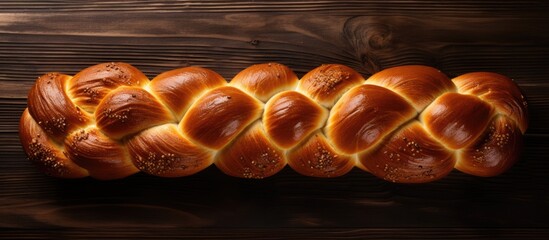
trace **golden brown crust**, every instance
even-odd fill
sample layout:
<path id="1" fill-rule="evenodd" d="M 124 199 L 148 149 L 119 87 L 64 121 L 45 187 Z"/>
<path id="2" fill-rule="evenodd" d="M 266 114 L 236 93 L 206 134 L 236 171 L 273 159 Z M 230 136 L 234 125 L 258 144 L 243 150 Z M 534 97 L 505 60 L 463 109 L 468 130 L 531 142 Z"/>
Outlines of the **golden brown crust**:
<path id="1" fill-rule="evenodd" d="M 260 122 L 254 124 L 233 142 L 217 154 L 217 158 L 215 162 L 216 166 L 227 175 L 244 178 L 254 178 L 259 179 L 271 176 L 280 171 L 286 164 L 286 160 L 283 152 L 270 142 L 264 131 Z"/>
<path id="2" fill-rule="evenodd" d="M 293 147 L 314 131 L 322 127 L 328 115 L 328 111 L 314 102 L 309 98 L 295 91 L 288 91 L 276 95 L 266 104 L 263 119 L 266 131 L 271 139 L 279 146 L 286 148 Z"/>
<path id="3" fill-rule="evenodd" d="M 460 171 L 477 176 L 489 177 L 499 175 L 507 170 L 517 161 L 522 149 L 522 135 L 519 127 L 509 118 L 505 116 L 499 115 L 493 119 L 485 132 L 475 143 L 461 151 L 457 163 L 455 167 Z"/>
<path id="4" fill-rule="evenodd" d="M 28 106 L 29 112 L 41 128 L 51 136 L 56 141 L 61 142 L 64 137 L 73 130 L 86 125 L 90 122 L 91 116 L 73 103 L 64 90 L 65 83 L 72 77 L 57 73 L 48 73 L 39 77 L 29 92 L 28 101 Z"/>
<path id="5" fill-rule="evenodd" d="M 373 85 L 362 85 L 349 90 L 336 104 L 330 113 L 325 129 L 327 137 L 331 139 L 335 147 L 345 153 L 352 154 L 366 150 L 377 143 L 388 134 L 407 121 L 416 116 L 416 111 L 409 103 L 400 96 L 388 89 Z"/>
<path id="6" fill-rule="evenodd" d="M 107 180 L 123 178 L 133 174 L 139 171 L 132 163 L 125 147 L 101 133 L 96 127 L 90 127 L 89 128 L 78 130 L 70 134 L 65 140 L 64 144 L 66 153 L 69 159 L 70 159 L 80 166 L 88 170 L 90 175 L 95 178 L 103 180 Z"/>
<path id="7" fill-rule="evenodd" d="M 359 160 L 368 171 L 377 176 L 388 181 L 403 183 L 419 183 L 435 181 L 447 175 L 453 170 L 455 163 L 455 159 L 453 151 L 447 149 L 427 133 L 418 121 L 414 121 L 401 129 L 380 145 L 375 150 L 366 152 L 360 155 Z"/>
<path id="8" fill-rule="evenodd" d="M 261 116 L 262 107 L 262 103 L 238 89 L 231 86 L 224 86 L 212 90 L 207 93 L 191 106 L 180 123 L 181 130 L 192 140 L 200 144 L 216 150 L 220 149 L 230 141 L 251 123 Z"/>
<path id="9" fill-rule="evenodd" d="M 147 77 L 138 69 L 126 63 L 118 62 L 112 62 L 110 63 L 102 63 L 87 68 L 81 71 L 72 78 L 68 83 L 68 89 L 67 93 L 75 104 L 86 111 L 92 113 L 95 109 L 98 103 L 112 90 L 120 86 L 145 86 L 149 81 Z"/>
<path id="10" fill-rule="evenodd" d="M 528 126 L 528 116 L 527 103 L 525 98 L 516 84 L 512 80 L 505 76 L 495 73 L 478 72 L 472 73 L 464 74 L 453 79 L 452 80 L 456 85 L 460 93 L 475 95 L 493 106 L 497 112 L 508 116 L 516 122 L 523 133 L 525 132 Z"/>
<path id="11" fill-rule="evenodd" d="M 74 162 L 66 158 L 66 157 L 62 152 L 60 147 L 53 142 L 48 136 L 30 115 L 28 109 L 25 109 L 20 119 L 19 130 L 20 140 L 24 150 L 27 154 L 30 161 L 38 167 L 45 174 L 61 178 L 79 178 L 88 176 L 88 171 L 75 164 Z"/>
<path id="12" fill-rule="evenodd" d="M 313 135 L 302 145 L 295 148 L 288 153 L 288 165 L 297 172 L 306 176 L 321 177 L 336 177 L 341 176 L 349 172 L 355 165 L 355 160 L 350 156 L 337 151 L 329 143 L 325 136 L 322 133 L 318 132 Z"/>
<path id="13" fill-rule="evenodd" d="M 298 90 L 302 92 L 313 99 L 324 107 L 331 108 L 339 98 L 343 94 L 349 89 L 357 85 L 362 84 L 365 80 L 358 72 L 346 66 L 338 64 L 324 64 L 314 69 L 303 76 L 298 85 Z"/>
<path id="14" fill-rule="evenodd" d="M 265 63 L 263 64 L 257 64 L 249 67 L 240 72 L 231 80 L 230 84 L 254 96 L 263 102 L 267 102 L 272 96 L 279 92 L 294 89 L 298 81 L 298 78 L 292 70 L 286 66 L 278 63 Z"/>
<path id="15" fill-rule="evenodd" d="M 164 177 L 178 177 L 192 175 L 204 169 L 213 163 L 213 156 L 211 152 L 203 148 L 197 146 L 185 138 L 179 133 L 175 124 L 165 124 L 160 126 L 148 129 L 142 132 L 129 140 L 127 145 L 132 159 L 135 166 L 144 172 L 152 175 Z"/>
<path id="16" fill-rule="evenodd" d="M 122 87 L 109 93 L 98 106 L 95 112 L 95 117 L 97 121 L 97 126 L 106 134 L 111 138 L 118 139 L 125 137 L 147 128 L 166 123 L 175 122 L 174 116 L 148 92 L 141 88 L 133 87 Z"/>
<path id="17" fill-rule="evenodd" d="M 412 65 L 408 66 L 402 66 L 390 68 L 379 72 L 371 76 L 366 82 L 366 84 L 374 84 L 388 88 L 397 93 L 406 99 L 412 104 L 417 111 L 421 111 L 437 97 L 446 92 L 455 91 L 455 86 L 447 76 L 436 69 L 431 67 L 418 65 Z"/>
<path id="18" fill-rule="evenodd" d="M 159 75 L 152 80 L 149 86 L 151 90 L 166 106 L 170 108 L 177 118 L 177 119 L 181 119 L 184 113 L 187 109 L 194 101 L 199 96 L 203 93 L 213 88 L 224 85 L 226 84 L 226 80 L 218 74 L 208 69 L 194 66 L 177 69 L 165 72 Z"/>
<path id="19" fill-rule="evenodd" d="M 484 132 L 493 114 L 493 110 L 491 106 L 474 96 L 455 93 L 447 93 L 436 99 L 432 104 L 428 106 L 422 114 L 421 120 L 430 132 L 434 136 L 446 146 L 452 149 L 459 149 L 467 146 L 472 143 Z"/>

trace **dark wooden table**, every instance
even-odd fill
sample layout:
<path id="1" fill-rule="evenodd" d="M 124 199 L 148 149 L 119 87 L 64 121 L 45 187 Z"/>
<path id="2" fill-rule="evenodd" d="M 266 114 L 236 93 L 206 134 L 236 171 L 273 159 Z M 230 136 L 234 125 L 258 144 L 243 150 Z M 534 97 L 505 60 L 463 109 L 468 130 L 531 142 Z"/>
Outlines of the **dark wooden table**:
<path id="1" fill-rule="evenodd" d="M 207 238 L 334 238 L 338 236 L 350 238 L 461 239 L 478 238 L 501 239 L 547 239 L 549 235 L 549 27 L 549 7 L 542 1 L 396 1 L 335 1 L 301 2 L 281 0 L 271 2 L 257 1 L 88 1 L 81 5 L 67 0 L 43 1 L 0 1 L 0 237 L 10 239 L 144 237 L 154 239 L 174 237 Z M 531 124 L 525 138 L 525 150 L 520 161 L 509 172 L 494 178 L 472 177 L 456 171 L 442 181 L 419 185 L 391 184 L 357 169 L 342 177 L 331 179 L 320 179 L 301 176 L 287 168 L 275 176 L 264 180 L 245 180 L 228 177 L 213 167 L 191 177 L 168 179 L 138 174 L 122 180 L 104 182 L 91 179 L 61 180 L 45 176 L 27 161 L 19 142 L 17 128 L 19 116 L 26 105 L 26 93 L 39 75 L 51 71 L 73 74 L 90 65 L 112 61 L 123 61 L 135 65 L 151 78 L 160 72 L 188 65 L 197 65 L 213 69 L 228 79 L 250 64 L 274 61 L 289 65 L 299 76 L 323 63 L 339 63 L 351 66 L 366 77 L 384 68 L 407 64 L 424 64 L 436 67 L 452 77 L 471 71 L 494 71 L 510 76 L 520 85 L 529 101 Z"/>

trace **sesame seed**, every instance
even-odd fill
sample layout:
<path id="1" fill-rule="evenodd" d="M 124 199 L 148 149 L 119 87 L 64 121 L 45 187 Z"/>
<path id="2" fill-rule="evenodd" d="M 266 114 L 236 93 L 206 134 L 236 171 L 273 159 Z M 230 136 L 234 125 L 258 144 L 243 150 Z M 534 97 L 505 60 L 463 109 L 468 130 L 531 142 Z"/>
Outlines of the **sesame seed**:
<path id="1" fill-rule="evenodd" d="M 350 78 L 350 74 L 342 69 L 340 66 L 335 68 L 326 69 L 316 73 L 312 78 L 312 85 L 317 88 L 322 92 L 329 94 L 338 87 L 337 85 Z"/>

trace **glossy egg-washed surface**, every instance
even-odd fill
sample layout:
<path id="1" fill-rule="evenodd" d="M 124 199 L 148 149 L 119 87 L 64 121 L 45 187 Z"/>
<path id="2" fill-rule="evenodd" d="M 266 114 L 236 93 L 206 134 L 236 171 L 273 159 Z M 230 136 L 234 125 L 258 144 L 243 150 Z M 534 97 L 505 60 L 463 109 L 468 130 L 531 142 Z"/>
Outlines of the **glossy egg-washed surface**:
<path id="1" fill-rule="evenodd" d="M 495 176 L 507 170 L 518 160 L 522 147 L 522 138 L 528 124 L 527 104 L 516 84 L 506 76 L 484 72 L 470 73 L 451 79 L 436 69 L 428 66 L 402 66 L 383 70 L 366 79 L 349 67 L 336 64 L 322 65 L 306 74 L 299 80 L 289 67 L 276 63 L 256 64 L 238 73 L 229 83 L 219 74 L 201 67 L 185 67 L 160 74 L 151 81 L 135 67 L 125 63 L 103 63 L 84 69 L 73 77 L 58 73 L 49 73 L 39 77 L 28 96 L 28 106 L 20 120 L 20 139 L 29 159 L 48 175 L 65 178 L 93 177 L 99 179 L 117 179 L 142 171 L 148 174 L 165 177 L 177 177 L 191 175 L 214 164 L 228 175 L 246 178 L 264 178 L 275 174 L 287 165 L 303 175 L 319 177 L 336 177 L 358 167 L 388 181 L 407 183 L 427 182 L 442 178 L 454 169 L 478 176 Z"/>

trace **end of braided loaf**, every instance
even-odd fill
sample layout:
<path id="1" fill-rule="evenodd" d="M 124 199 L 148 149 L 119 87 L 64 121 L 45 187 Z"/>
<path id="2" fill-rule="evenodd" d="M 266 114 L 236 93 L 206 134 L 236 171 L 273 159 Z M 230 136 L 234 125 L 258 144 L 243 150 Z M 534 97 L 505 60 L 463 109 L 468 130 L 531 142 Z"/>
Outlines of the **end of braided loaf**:
<path id="1" fill-rule="evenodd" d="M 246 178 L 264 178 L 274 175 L 287 165 L 304 176 L 333 177 L 344 175 L 356 166 L 388 181 L 406 183 L 417 183 L 433 181 L 444 177 L 454 169 L 477 176 L 493 176 L 503 173 L 516 162 L 521 151 L 522 137 L 528 126 L 527 104 L 517 85 L 507 77 L 493 73 L 480 72 L 465 74 L 451 80 L 435 68 L 424 66 L 404 66 L 387 69 L 373 75 L 366 80 L 357 72 L 346 66 L 335 64 L 322 65 L 306 74 L 300 80 L 290 68 L 277 63 L 256 64 L 238 73 L 229 83 L 217 73 L 201 67 L 186 67 L 162 73 L 151 81 L 135 67 L 125 63 L 103 63 L 84 69 L 73 77 L 55 72 L 40 76 L 28 94 L 28 107 L 21 116 L 19 128 L 21 143 L 30 160 L 48 175 L 64 178 L 92 177 L 105 180 L 123 178 L 140 171 L 160 177 L 178 177 L 192 175 L 214 164 L 228 175 Z"/>

